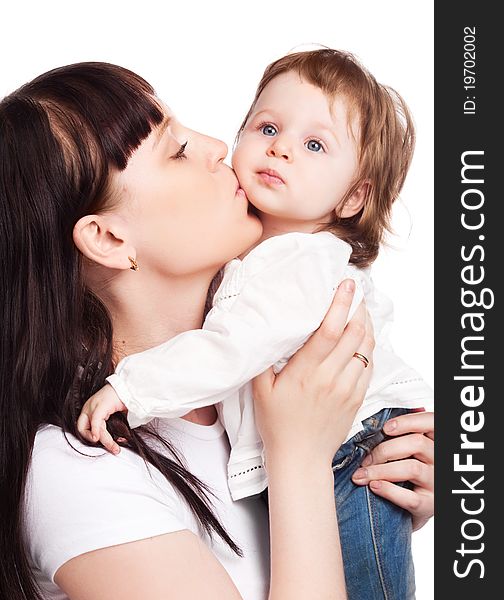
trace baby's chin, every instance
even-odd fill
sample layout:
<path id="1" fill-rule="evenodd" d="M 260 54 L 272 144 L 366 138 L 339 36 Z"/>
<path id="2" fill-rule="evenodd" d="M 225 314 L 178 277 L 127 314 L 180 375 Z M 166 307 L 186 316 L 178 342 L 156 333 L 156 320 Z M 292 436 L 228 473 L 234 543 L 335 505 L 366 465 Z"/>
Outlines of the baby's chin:
<path id="1" fill-rule="evenodd" d="M 260 217 L 261 215 L 261 211 L 260 211 L 249 201 L 248 207 L 247 211 L 249 215 L 253 215 L 257 217 Z"/>
<path id="2" fill-rule="evenodd" d="M 244 173 L 240 179 L 240 173 L 239 169 L 234 171 L 238 179 L 240 186 L 244 191 L 249 202 L 249 214 L 253 214 L 260 217 L 263 214 L 274 216 L 281 218 L 285 218 L 286 215 L 282 214 L 281 206 L 275 206 L 267 196 L 261 188 L 253 179 L 250 175 L 250 173 Z"/>
<path id="3" fill-rule="evenodd" d="M 247 196 L 248 202 L 249 200 L 249 205 L 248 210 L 249 214 L 253 214 L 259 217 L 263 214 L 271 214 L 270 208 L 259 201 L 259 200 L 255 199 L 253 194 L 249 195 L 249 194 L 245 188 L 243 188 Z"/>
<path id="4" fill-rule="evenodd" d="M 252 189 L 241 181 L 236 172 L 235 173 L 238 178 L 239 185 L 244 191 L 246 195 L 248 202 L 248 208 L 247 210 L 248 214 L 255 215 L 256 217 L 260 217 L 262 210 L 259 208 L 260 204 L 258 205 L 254 200 L 254 193 Z"/>
<path id="5" fill-rule="evenodd" d="M 281 202 L 276 201 L 276 198 L 264 198 L 261 194 L 262 189 L 258 189 L 258 186 L 250 186 L 248 190 L 246 187 L 243 188 L 246 194 L 250 206 L 253 206 L 256 215 L 264 214 L 279 217 L 287 217 L 289 216 L 284 214 L 285 208 Z"/>

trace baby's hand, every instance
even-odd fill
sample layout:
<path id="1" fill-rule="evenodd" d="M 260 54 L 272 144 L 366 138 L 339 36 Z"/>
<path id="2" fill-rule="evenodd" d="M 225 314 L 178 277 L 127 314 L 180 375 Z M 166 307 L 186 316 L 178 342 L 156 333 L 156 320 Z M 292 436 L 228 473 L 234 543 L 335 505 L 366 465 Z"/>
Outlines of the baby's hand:
<path id="1" fill-rule="evenodd" d="M 106 422 L 111 415 L 116 412 L 126 412 L 127 408 L 122 402 L 111 385 L 107 384 L 87 400 L 83 407 L 77 422 L 77 427 L 80 434 L 89 442 L 100 442 L 110 453 L 117 454 L 120 452 L 120 447 L 114 440 L 106 428 Z"/>

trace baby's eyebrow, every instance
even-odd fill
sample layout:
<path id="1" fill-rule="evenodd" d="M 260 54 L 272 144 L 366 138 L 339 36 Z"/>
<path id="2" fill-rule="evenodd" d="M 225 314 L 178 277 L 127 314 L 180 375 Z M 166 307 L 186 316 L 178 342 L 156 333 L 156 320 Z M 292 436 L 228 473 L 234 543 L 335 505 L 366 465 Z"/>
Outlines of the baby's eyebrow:
<path id="1" fill-rule="evenodd" d="M 275 112 L 268 109 L 264 109 L 252 115 L 253 118 L 255 118 L 265 113 L 273 116 L 274 118 L 275 116 Z"/>
<path id="2" fill-rule="evenodd" d="M 340 141 L 336 135 L 333 129 L 332 129 L 326 125 L 318 122 L 314 122 L 316 123 L 313 123 L 313 127 L 318 130 L 327 133 L 334 139 L 336 143 L 340 146 Z"/>

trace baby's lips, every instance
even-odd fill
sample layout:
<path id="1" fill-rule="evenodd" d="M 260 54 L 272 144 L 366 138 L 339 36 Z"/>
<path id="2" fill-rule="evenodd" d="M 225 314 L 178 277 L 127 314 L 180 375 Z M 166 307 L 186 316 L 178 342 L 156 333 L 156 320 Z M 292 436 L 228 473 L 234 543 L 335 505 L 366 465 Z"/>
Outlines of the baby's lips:
<path id="1" fill-rule="evenodd" d="M 258 171 L 257 175 L 267 184 L 272 185 L 283 185 L 286 183 L 281 176 L 276 171 L 268 169 Z"/>

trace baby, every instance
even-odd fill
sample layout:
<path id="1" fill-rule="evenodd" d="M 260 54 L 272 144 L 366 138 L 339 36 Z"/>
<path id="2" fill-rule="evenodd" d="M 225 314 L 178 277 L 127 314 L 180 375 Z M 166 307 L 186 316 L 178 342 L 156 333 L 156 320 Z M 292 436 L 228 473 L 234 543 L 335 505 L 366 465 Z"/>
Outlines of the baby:
<path id="1" fill-rule="evenodd" d="M 342 279 L 352 277 L 357 285 L 352 311 L 364 297 L 374 325 L 376 339 L 371 384 L 348 437 L 334 459 L 335 491 L 349 598 L 410 598 L 414 588 L 410 549 L 411 522 L 407 513 L 351 482 L 351 475 L 366 453 L 385 438 L 380 431 L 387 418 L 430 403 L 432 392 L 418 374 L 393 353 L 385 335 L 393 314 L 390 301 L 374 289 L 369 271 L 389 223 L 391 208 L 401 189 L 411 160 L 415 138 L 409 112 L 399 95 L 382 85 L 349 53 L 326 49 L 290 54 L 268 65 L 238 135 L 232 163 L 241 185 L 264 225 L 262 241 L 243 258 L 228 262 L 202 329 L 183 333 L 158 347 L 122 359 L 107 385 L 87 402 L 78 423 L 82 435 L 97 442 L 111 412 L 127 410 L 130 427 L 136 427 L 156 417 L 177 418 L 196 408 L 215 404 L 232 446 L 227 470 L 230 493 L 235 500 L 258 494 L 268 486 L 262 443 L 255 426 L 250 380 L 273 364 L 277 373 L 320 324 Z M 368 358 L 357 352 L 354 357 L 368 367 Z"/>

